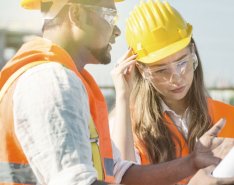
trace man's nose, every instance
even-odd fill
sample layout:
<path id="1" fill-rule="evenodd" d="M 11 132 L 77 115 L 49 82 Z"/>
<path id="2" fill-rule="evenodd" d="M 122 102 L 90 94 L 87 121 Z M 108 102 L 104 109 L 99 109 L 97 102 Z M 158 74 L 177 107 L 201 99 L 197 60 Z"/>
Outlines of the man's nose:
<path id="1" fill-rule="evenodd" d="M 113 29 L 113 33 L 114 37 L 117 37 L 121 35 L 121 31 L 117 25 L 115 25 Z"/>

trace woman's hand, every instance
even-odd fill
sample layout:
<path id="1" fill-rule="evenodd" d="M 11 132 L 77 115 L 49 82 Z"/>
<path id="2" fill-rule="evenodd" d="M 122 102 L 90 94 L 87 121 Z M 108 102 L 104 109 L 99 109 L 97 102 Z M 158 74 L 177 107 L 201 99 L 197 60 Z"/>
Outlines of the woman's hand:
<path id="1" fill-rule="evenodd" d="M 112 77 L 114 84 L 117 96 L 120 94 L 128 95 L 129 96 L 131 92 L 133 85 L 134 71 L 136 60 L 137 55 L 132 55 L 132 49 L 128 49 L 128 50 L 117 62 L 114 69 L 111 72 Z"/>
<path id="2" fill-rule="evenodd" d="M 130 115 L 130 109 L 129 100 L 130 94 L 132 90 L 134 77 L 134 69 L 136 61 L 136 55 L 131 55 L 133 50 L 129 49 L 124 55 L 121 59 L 119 59 L 117 63 L 115 68 L 111 72 L 115 87 L 116 93 L 116 100 L 115 115 L 112 115 L 113 119 L 113 128 L 114 132 L 111 133 L 111 138 L 115 146 L 119 151 L 122 159 L 126 160 L 135 161 L 134 140 L 133 142 L 132 125 Z"/>

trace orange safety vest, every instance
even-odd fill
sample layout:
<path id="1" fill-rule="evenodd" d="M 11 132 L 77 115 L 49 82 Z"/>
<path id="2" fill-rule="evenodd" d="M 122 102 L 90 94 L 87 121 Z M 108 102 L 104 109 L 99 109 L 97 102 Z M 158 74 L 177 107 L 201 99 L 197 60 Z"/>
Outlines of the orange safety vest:
<path id="1" fill-rule="evenodd" d="M 108 122 L 108 113 L 105 100 L 99 88 L 94 80 L 86 70 L 79 72 L 77 69 L 75 64 L 72 59 L 65 50 L 64 50 L 47 39 L 37 38 L 25 44 L 24 44 L 14 57 L 10 60 L 2 70 L 0 74 L 0 90 L 4 88 L 4 84 L 8 83 L 9 79 L 18 71 L 31 63 L 39 61 L 42 62 L 58 62 L 70 69 L 82 80 L 88 94 L 91 116 L 90 120 L 94 122 L 95 128 L 99 136 L 99 147 L 101 158 L 102 173 L 104 174 L 103 180 L 110 183 L 114 183 L 113 170 L 113 157 Z M 17 78 L 7 90 L 0 101 L 0 175 L 0 185 L 13 185 L 32 184 L 36 184 L 37 181 L 33 173 L 17 138 L 14 131 L 13 108 L 12 98 L 17 82 Z"/>
<path id="2" fill-rule="evenodd" d="M 208 98 L 208 105 L 209 113 L 211 117 L 213 123 L 216 123 L 219 119 L 224 118 L 226 119 L 226 124 L 225 126 L 219 134 L 218 136 L 221 137 L 225 137 L 234 138 L 234 106 L 229 105 L 218 101 L 213 100 L 210 98 Z M 184 157 L 185 157 L 189 154 L 189 150 L 188 145 L 184 137 L 166 113 L 165 112 L 164 116 L 168 124 L 168 128 L 174 135 L 177 139 L 177 142 L 174 137 L 173 139 L 176 147 L 176 154 L 177 158 Z M 137 146 L 139 149 L 140 154 L 141 162 L 143 165 L 150 164 L 148 157 L 144 150 Z M 189 179 L 189 178 L 185 179 L 178 183 L 180 184 L 187 184 Z M 179 139 L 180 145 L 178 142 Z"/>

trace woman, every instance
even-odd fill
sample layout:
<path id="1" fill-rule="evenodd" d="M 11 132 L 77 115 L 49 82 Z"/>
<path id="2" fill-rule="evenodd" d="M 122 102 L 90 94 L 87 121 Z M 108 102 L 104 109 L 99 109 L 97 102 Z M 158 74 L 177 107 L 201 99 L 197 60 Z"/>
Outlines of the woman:
<path id="1" fill-rule="evenodd" d="M 130 160 L 135 160 L 141 164 L 149 164 L 169 161 L 173 159 L 186 156 L 193 151 L 197 140 L 215 123 L 221 118 L 225 118 L 227 123 L 220 134 L 223 137 L 234 137 L 234 107 L 211 99 L 208 95 L 204 85 L 201 61 L 194 41 L 192 38 L 192 26 L 184 20 L 178 12 L 167 3 L 155 2 L 151 0 L 135 7 L 127 21 L 126 32 L 127 41 L 130 48 L 131 48 L 119 63 L 112 73 L 117 92 L 116 113 L 114 124 L 115 132 L 112 132 L 112 138 L 119 149 L 123 158 Z M 137 151 L 135 154 L 131 146 L 133 142 Z M 124 119 L 119 112 L 126 110 Z M 130 102 L 130 112 L 126 107 L 127 102 Z M 118 99 L 118 94 L 123 94 L 122 99 Z M 131 115 L 132 126 L 130 123 L 128 115 Z M 135 76 L 133 81 L 133 71 L 135 71 Z M 125 110 L 121 106 L 125 104 Z M 132 51 L 136 55 L 131 55 Z M 131 97 L 129 101 L 130 93 L 131 91 Z"/>

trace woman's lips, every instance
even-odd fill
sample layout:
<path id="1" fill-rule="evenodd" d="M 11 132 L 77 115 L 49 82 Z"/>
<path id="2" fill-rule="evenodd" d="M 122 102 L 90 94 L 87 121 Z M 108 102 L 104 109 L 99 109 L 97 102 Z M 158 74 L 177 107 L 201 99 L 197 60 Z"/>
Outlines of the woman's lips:
<path id="1" fill-rule="evenodd" d="M 184 86 L 171 90 L 173 93 L 179 93 L 183 92 L 186 86 Z"/>

